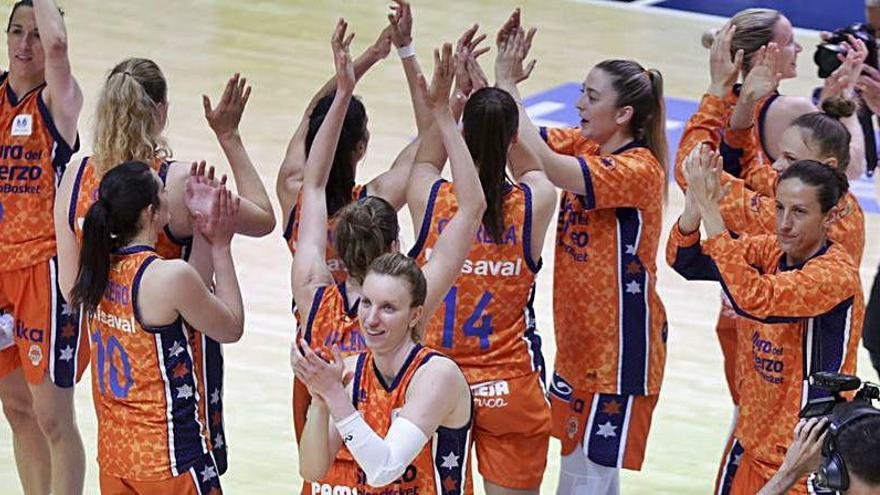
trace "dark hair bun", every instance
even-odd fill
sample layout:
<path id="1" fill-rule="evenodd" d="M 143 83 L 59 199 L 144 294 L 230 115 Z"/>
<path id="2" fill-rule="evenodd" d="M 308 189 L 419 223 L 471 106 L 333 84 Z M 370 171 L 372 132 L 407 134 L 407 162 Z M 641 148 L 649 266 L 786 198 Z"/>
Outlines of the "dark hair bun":
<path id="1" fill-rule="evenodd" d="M 821 109 L 824 113 L 833 118 L 840 119 L 852 116 L 857 108 L 856 101 L 838 96 L 825 99 L 821 104 Z"/>

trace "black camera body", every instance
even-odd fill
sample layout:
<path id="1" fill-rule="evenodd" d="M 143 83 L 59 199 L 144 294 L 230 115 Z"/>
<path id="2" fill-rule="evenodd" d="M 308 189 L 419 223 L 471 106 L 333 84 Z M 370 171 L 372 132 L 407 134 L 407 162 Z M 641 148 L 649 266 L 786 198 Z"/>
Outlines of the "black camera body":
<path id="1" fill-rule="evenodd" d="M 799 414 L 801 418 L 827 416 L 829 420 L 822 447 L 823 461 L 817 473 L 816 484 L 818 488 L 837 491 L 848 490 L 850 478 L 844 458 L 839 452 L 838 437 L 843 430 L 857 421 L 870 416 L 880 417 L 880 410 L 873 406 L 872 401 L 880 399 L 880 386 L 870 383 L 862 383 L 858 377 L 832 372 L 815 372 L 810 377 L 810 381 L 813 386 L 832 392 L 830 397 L 811 399 Z M 846 400 L 840 392 L 858 390 L 851 401 Z"/>
<path id="2" fill-rule="evenodd" d="M 838 55 L 846 55 L 846 50 L 843 43 L 847 41 L 848 34 L 864 42 L 868 50 L 868 55 L 865 63 L 878 69 L 878 47 L 873 26 L 865 23 L 854 23 L 847 27 L 835 30 L 827 41 L 818 45 L 814 54 L 814 61 L 818 68 L 818 76 L 824 79 L 831 75 L 841 64 Z"/>

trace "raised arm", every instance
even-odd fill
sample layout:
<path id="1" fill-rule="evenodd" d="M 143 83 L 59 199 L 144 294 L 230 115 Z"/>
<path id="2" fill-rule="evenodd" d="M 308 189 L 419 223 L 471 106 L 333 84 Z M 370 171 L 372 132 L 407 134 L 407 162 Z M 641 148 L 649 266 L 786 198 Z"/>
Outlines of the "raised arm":
<path id="1" fill-rule="evenodd" d="M 430 110 L 418 89 L 418 79 L 423 75 L 415 53 L 415 48 L 413 44 L 412 32 L 413 18 L 410 4 L 405 0 L 392 0 L 394 4 L 390 6 L 392 11 L 388 16 L 391 39 L 400 56 L 409 90 L 419 136 L 425 133 L 432 124 L 432 119 Z"/>
<path id="2" fill-rule="evenodd" d="M 557 196 L 555 187 L 546 176 L 540 161 L 530 148 L 523 146 L 512 146 L 509 155 L 509 165 L 515 181 L 527 186 L 531 193 L 531 211 L 532 217 L 531 242 L 531 258 L 536 261 L 540 259 L 547 231 L 556 211 Z"/>
<path id="3" fill-rule="evenodd" d="M 458 204 L 458 210 L 441 234 L 428 262 L 422 267 L 427 283 L 427 294 L 424 309 L 425 318 L 420 322 L 422 326 L 426 325 L 434 311 L 457 278 L 472 243 L 486 207 L 486 202 L 475 165 L 449 107 L 449 96 L 454 74 L 451 44 L 445 43 L 441 51 L 435 51 L 436 64 L 431 89 L 427 88 L 424 78 L 420 78 L 420 89 L 425 94 L 449 157 L 450 165 L 455 186 L 454 190 Z"/>
<path id="4" fill-rule="evenodd" d="M 296 202 L 302 184 L 304 168 L 306 163 L 306 137 L 308 133 L 310 116 L 318 101 L 336 88 L 336 78 L 334 74 L 312 97 L 288 145 L 276 179 L 276 191 L 282 211 L 282 216 L 286 224 L 287 218 Z M 354 73 L 357 81 L 380 61 L 386 58 L 390 51 L 391 41 L 391 27 L 386 27 L 379 35 L 375 42 L 366 49 L 354 62 Z"/>
<path id="5" fill-rule="evenodd" d="M 45 75 L 46 81 L 45 100 L 57 129 L 68 145 L 74 147 L 77 140 L 77 121 L 83 105 L 83 95 L 78 83 L 73 75 L 68 52 L 68 39 L 61 12 L 52 0 L 34 0 L 33 5 L 39 37 L 45 56 Z"/>
<path id="6" fill-rule="evenodd" d="M 236 73 L 229 79 L 222 96 L 216 107 L 212 107 L 211 101 L 207 95 L 202 95 L 205 117 L 214 132 L 231 168 L 238 193 L 242 199 L 241 209 L 237 221 L 237 231 L 245 235 L 260 237 L 269 234 L 275 227 L 275 219 L 273 209 L 264 185 L 245 148 L 239 130 L 239 124 L 251 92 L 246 80 Z"/>
<path id="7" fill-rule="evenodd" d="M 58 282 L 63 296 L 68 302 L 70 299 L 70 293 L 76 282 L 79 266 L 80 245 L 73 230 L 71 219 L 72 198 L 75 180 L 79 175 L 79 168 L 85 165 L 80 160 L 75 169 L 71 168 L 62 177 L 55 196 L 53 217 L 55 229 L 59 270 L 58 275 Z"/>
<path id="8" fill-rule="evenodd" d="M 315 138 L 306 164 L 302 190 L 302 210 L 298 234 L 297 252 L 292 265 L 292 285 L 295 299 L 299 305 L 306 305 L 311 302 L 318 287 L 332 283 L 333 279 L 326 266 L 327 223 L 328 219 L 325 190 L 344 119 L 356 82 L 348 49 L 354 34 L 346 35 L 347 23 L 341 18 L 337 24 L 332 40 L 332 45 L 337 76 L 337 87 L 333 102 Z"/>

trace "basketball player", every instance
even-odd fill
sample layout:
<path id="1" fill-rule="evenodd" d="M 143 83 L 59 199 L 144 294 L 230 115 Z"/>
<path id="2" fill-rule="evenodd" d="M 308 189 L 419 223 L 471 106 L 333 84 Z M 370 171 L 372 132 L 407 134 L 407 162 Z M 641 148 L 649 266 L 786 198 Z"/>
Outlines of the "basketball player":
<path id="1" fill-rule="evenodd" d="M 342 121 L 356 81 L 348 54 L 351 37 L 344 36 L 348 25 L 341 19 L 332 38 L 337 72 L 337 87 L 333 103 L 308 158 L 303 186 L 303 212 L 299 230 L 299 247 L 293 262 L 294 298 L 299 301 L 312 301 L 303 331 L 305 346 L 337 347 L 337 358 L 355 342 L 368 346 L 372 336 L 363 333 L 355 313 L 367 310 L 381 312 L 383 316 L 405 311 L 404 306 L 392 306 L 402 301 L 380 303 L 387 294 L 373 294 L 370 298 L 378 303 L 373 310 L 369 299 L 362 299 L 362 289 L 369 265 L 380 255 L 397 250 L 399 229 L 396 213 L 388 202 L 372 196 L 344 207 L 338 214 L 333 238 L 336 249 L 348 269 L 348 277 L 343 285 L 335 285 L 325 263 L 327 216 L 324 189 L 329 173 L 329 157 L 335 148 Z M 425 100 L 431 109 L 450 159 L 453 177 L 459 184 L 457 190 L 459 211 L 450 221 L 436 247 L 426 271 L 430 296 L 421 323 L 423 327 L 451 285 L 461 268 L 485 207 L 478 175 L 449 108 L 449 95 L 453 74 L 451 46 L 446 44 L 442 56 L 435 51 L 435 71 L 431 89 L 422 88 Z M 335 484 L 364 489 L 365 478 L 357 475 L 356 465 L 350 456 L 359 454 L 337 455 L 338 441 L 333 448 L 326 443 L 327 408 L 315 400 L 310 406 L 306 425 L 299 445 L 301 473 L 306 480 L 332 480 Z M 470 398 L 463 375 L 453 366 L 460 379 L 461 393 L 466 410 L 459 409 L 466 417 L 455 417 L 454 428 L 469 426 Z M 429 474 L 425 473 L 403 481 L 428 489 Z M 375 477 L 368 467 L 367 479 L 374 486 L 381 480 L 381 487 L 404 473 L 396 473 L 394 478 Z M 412 348 L 398 341 L 399 331 L 395 336 L 395 355 L 404 357 Z M 397 318 L 395 322 L 404 324 L 399 330 L 408 330 L 415 321 Z M 462 490 L 464 479 L 459 475 L 457 489 Z M 396 362 L 393 374 L 400 370 L 402 362 Z M 291 358 L 295 361 L 299 351 L 294 347 Z M 460 456 L 457 462 L 463 467 L 466 458 Z M 315 438 L 316 427 L 325 433 Z M 423 310 L 413 310 L 417 320 Z"/>
<path id="2" fill-rule="evenodd" d="M 685 161 L 685 177 L 689 184 L 684 212 L 670 234 L 666 259 L 677 272 L 692 280 L 719 280 L 738 315 L 737 375 L 741 414 L 736 424 L 734 444 L 729 452 L 731 473 L 723 473 L 719 494 L 755 494 L 781 466 L 791 430 L 796 425 L 799 411 L 806 401 L 829 394 L 810 385 L 809 374 L 818 371 L 854 373 L 864 308 L 857 267 L 844 247 L 829 240 L 826 233 L 849 183 L 841 170 L 810 160 L 795 162 L 780 175 L 775 197 L 777 229 L 776 235 L 742 236 L 735 240 L 726 229 L 718 204 L 724 191 L 720 181 L 721 157 L 702 145 Z M 807 480 L 801 480 L 792 492 L 808 494 Z M 700 245 L 699 224 L 701 220 L 709 238 Z"/>
<path id="3" fill-rule="evenodd" d="M 190 175 L 190 165 L 172 159 L 163 131 L 167 118 L 167 84 L 161 70 L 153 61 L 145 59 L 126 59 L 111 70 L 100 93 L 96 108 L 94 156 L 84 158 L 61 182 L 55 206 L 55 223 L 59 247 L 61 288 L 67 294 L 75 279 L 85 213 L 95 200 L 101 177 L 116 164 L 133 160 L 150 164 L 168 186 L 171 219 L 159 236 L 157 252 L 166 259 L 189 258 L 194 232 L 191 213 L 185 199 L 186 182 Z M 213 107 L 207 97 L 203 97 L 206 119 L 213 130 L 228 160 L 239 192 L 243 199 L 236 225 L 237 232 L 259 237 L 270 233 L 275 226 L 274 214 L 268 196 L 243 144 L 238 127 L 250 93 L 245 80 L 236 74 L 229 81 L 217 106 Z M 226 442 L 222 419 L 223 361 L 221 346 L 187 324 L 196 364 L 194 372 L 198 378 L 200 410 L 204 423 L 210 426 L 210 441 L 215 447 L 216 460 L 221 474 L 227 469 Z"/>
<path id="4" fill-rule="evenodd" d="M 628 60 L 605 60 L 591 69 L 583 86 L 583 97 L 576 103 L 582 120 L 580 129 L 536 129 L 520 106 L 519 142 L 537 153 L 551 182 L 565 190 L 560 203 L 554 278 L 554 317 L 557 342 L 566 342 L 558 348 L 550 396 L 553 418 L 553 435 L 563 441 L 559 493 L 619 493 L 619 468 L 641 469 L 652 415 L 660 390 L 665 360 L 666 324 L 665 310 L 656 292 L 655 262 L 664 200 L 666 148 L 661 74 Z M 521 103 L 516 84 L 535 64 L 523 68 L 533 32 L 526 35 L 518 24 L 499 40 L 497 86 L 510 92 Z"/>
<path id="5" fill-rule="evenodd" d="M 74 414 L 73 386 L 85 368 L 85 361 L 71 351 L 77 348 L 79 329 L 78 314 L 60 298 L 55 236 L 51 210 L 57 184 L 71 156 L 78 148 L 77 122 L 83 103 L 82 91 L 73 75 L 69 58 L 67 35 L 61 13 L 52 0 L 21 0 L 13 5 L 7 28 L 8 69 L 0 77 L 0 122 L 4 152 L 0 158 L 0 271 L 0 311 L 10 312 L 16 320 L 14 324 L 15 345 L 0 351 L 0 400 L 13 433 L 15 460 L 23 490 L 28 493 L 82 494 L 85 465 L 84 450 Z"/>
<path id="6" fill-rule="evenodd" d="M 216 342 L 235 342 L 242 336 L 244 319 L 242 302 L 229 243 L 235 231 L 240 201 L 222 187 L 217 188 L 210 217 L 197 212 L 199 234 L 194 243 L 207 243 L 215 280 L 213 295 L 204 282 L 211 275 L 199 272 L 182 260 L 166 260 L 156 253 L 158 238 L 170 219 L 170 202 L 162 180 L 149 164 L 133 161 L 114 166 L 102 176 L 97 199 L 88 209 L 83 226 L 83 241 L 76 283 L 71 292 L 71 304 L 82 305 L 91 345 L 91 366 L 94 402 L 98 421 L 98 459 L 102 494 L 196 494 L 220 493 L 219 474 L 199 420 L 194 360 L 183 321 L 204 329 Z"/>
<path id="7" fill-rule="evenodd" d="M 487 207 L 461 274 L 444 300 L 444 309 L 434 314 L 425 332 L 425 345 L 446 353 L 462 368 L 475 398 L 474 436 L 479 465 L 487 494 L 518 493 L 538 493 L 545 468 L 551 423 L 549 407 L 544 396 L 544 366 L 532 306 L 535 278 L 540 267 L 543 242 L 555 208 L 556 193 L 536 157 L 525 147 L 510 148 L 516 138 L 519 118 L 516 103 L 505 90 L 486 86 L 472 93 L 464 106 L 463 134 L 472 158 L 477 167 Z M 439 238 L 458 209 L 454 184 L 440 177 L 446 154 L 427 157 L 424 145 L 419 152 L 409 182 L 407 200 L 418 237 L 410 255 L 423 265 L 430 260 Z M 509 163 L 514 179 L 508 177 L 506 168 Z M 460 54 L 461 63 L 466 60 L 468 54 Z"/>

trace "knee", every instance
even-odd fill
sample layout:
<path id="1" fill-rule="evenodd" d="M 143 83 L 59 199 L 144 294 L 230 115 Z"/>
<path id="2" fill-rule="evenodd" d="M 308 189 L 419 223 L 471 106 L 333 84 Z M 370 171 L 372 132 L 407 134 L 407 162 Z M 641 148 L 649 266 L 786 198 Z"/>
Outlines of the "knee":
<path id="1" fill-rule="evenodd" d="M 18 395 L 12 396 L 4 394 L 2 402 L 3 412 L 13 431 L 18 431 L 24 428 L 32 427 L 36 422 L 36 417 L 34 413 L 32 403 L 29 396 L 22 396 Z"/>
<path id="2" fill-rule="evenodd" d="M 76 426 L 72 416 L 62 409 L 49 407 L 42 407 L 39 402 L 34 402 L 34 411 L 40 428 L 50 443 L 56 443 L 66 436 L 68 432 L 75 431 Z"/>

